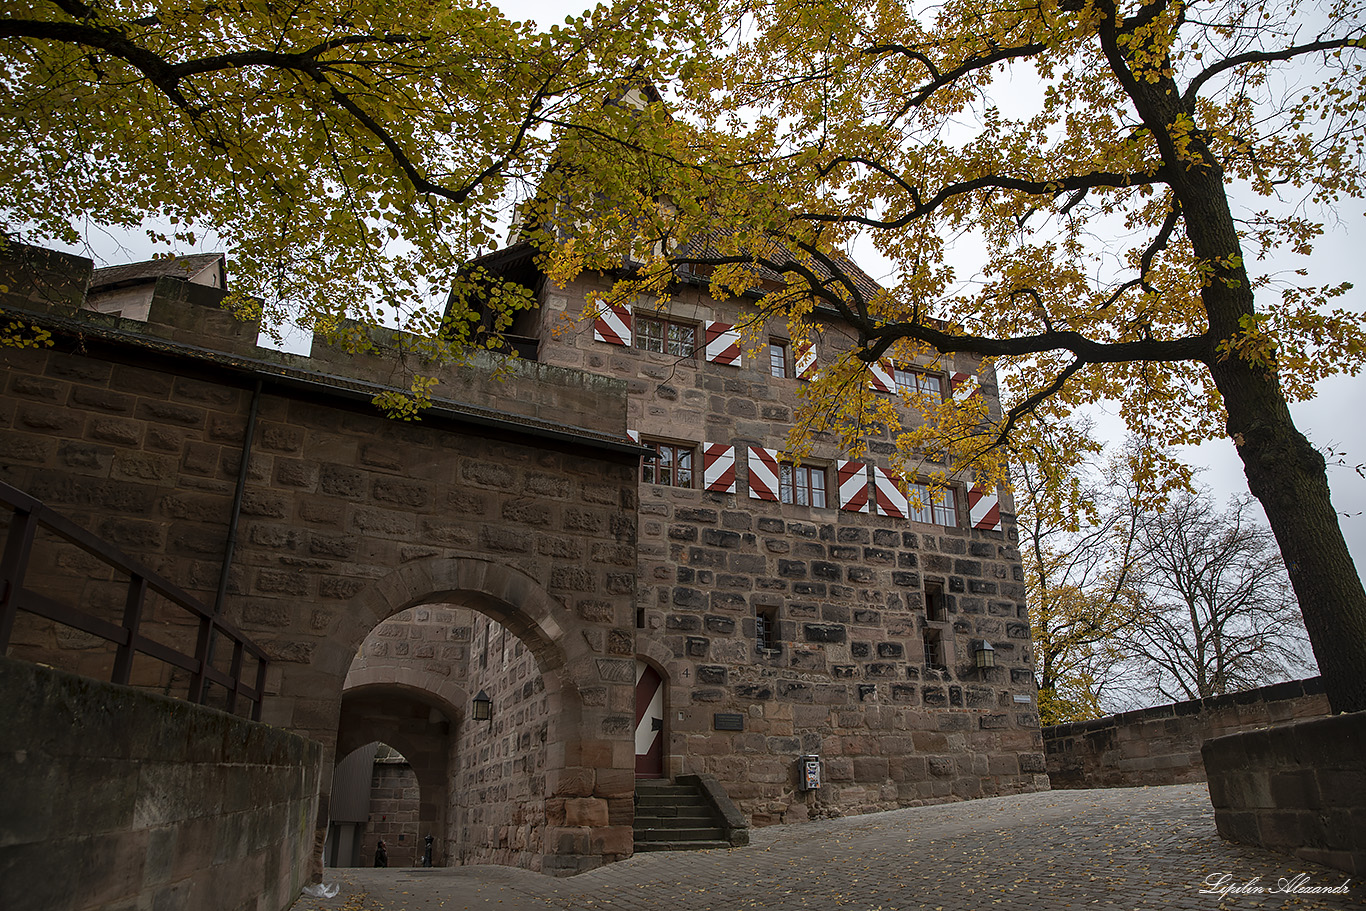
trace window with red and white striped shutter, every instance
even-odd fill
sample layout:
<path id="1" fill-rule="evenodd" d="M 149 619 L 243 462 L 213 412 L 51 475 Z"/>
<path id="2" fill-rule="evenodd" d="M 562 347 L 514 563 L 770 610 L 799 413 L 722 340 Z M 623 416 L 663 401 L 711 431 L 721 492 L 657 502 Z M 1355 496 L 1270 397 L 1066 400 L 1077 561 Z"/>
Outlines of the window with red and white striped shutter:
<path id="1" fill-rule="evenodd" d="M 717 443 L 703 443 L 703 470 L 704 490 L 726 493 L 736 493 L 735 447 Z"/>
<path id="2" fill-rule="evenodd" d="M 968 492 L 970 523 L 972 528 L 984 530 L 1001 530 L 1001 521 L 999 499 L 997 492 L 984 486 L 975 485 Z"/>
<path id="3" fill-rule="evenodd" d="M 595 340 L 628 347 L 632 344 L 632 315 L 630 307 L 626 305 L 604 305 L 594 324 L 594 336 Z"/>
<path id="4" fill-rule="evenodd" d="M 777 501 L 779 496 L 779 451 L 758 447 L 749 447 L 747 460 L 748 464 L 748 479 L 749 497 L 755 499 Z"/>
<path id="5" fill-rule="evenodd" d="M 952 373 L 950 383 L 952 390 L 952 397 L 955 401 L 962 402 L 973 395 L 979 393 L 981 389 L 978 379 L 973 373 Z"/>
<path id="6" fill-rule="evenodd" d="M 868 492 L 868 483 L 865 463 L 854 461 L 838 461 L 837 465 L 838 487 L 838 503 L 841 510 L 857 512 L 868 512 L 870 507 Z"/>
<path id="7" fill-rule="evenodd" d="M 877 466 L 873 466 L 874 493 L 877 514 L 905 520 L 909 515 L 907 495 L 903 489 L 900 476 L 889 472 Z"/>
<path id="8" fill-rule="evenodd" d="M 705 323 L 705 357 L 706 361 L 723 365 L 741 367 L 743 363 L 739 334 L 732 324 L 717 321 Z"/>
<path id="9" fill-rule="evenodd" d="M 796 343 L 794 351 L 794 365 L 797 378 L 808 381 L 814 380 L 817 373 L 817 361 L 814 343 L 810 341 Z"/>
<path id="10" fill-rule="evenodd" d="M 886 393 L 892 393 L 896 391 L 895 381 L 891 363 L 884 360 L 866 364 L 869 375 L 869 388 L 877 392 Z"/>

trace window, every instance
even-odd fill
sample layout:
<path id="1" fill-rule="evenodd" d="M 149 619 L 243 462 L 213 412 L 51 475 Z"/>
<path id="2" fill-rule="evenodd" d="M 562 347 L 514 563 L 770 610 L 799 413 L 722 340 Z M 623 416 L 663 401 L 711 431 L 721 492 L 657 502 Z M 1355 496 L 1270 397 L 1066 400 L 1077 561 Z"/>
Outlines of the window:
<path id="1" fill-rule="evenodd" d="M 646 316 L 636 314 L 634 321 L 633 334 L 637 348 L 653 352 L 667 354 L 679 357 L 693 357 L 696 349 L 696 341 L 697 329 L 695 325 Z"/>
<path id="2" fill-rule="evenodd" d="M 771 375 L 778 378 L 787 378 L 792 376 L 788 358 L 788 344 L 784 341 L 774 339 L 769 342 L 769 358 Z"/>
<path id="3" fill-rule="evenodd" d="M 924 593 L 926 616 L 928 621 L 935 622 L 943 622 L 947 620 L 946 606 L 942 582 L 926 580 Z"/>
<path id="4" fill-rule="evenodd" d="M 826 476 L 823 468 L 782 463 L 780 467 L 780 500 L 784 503 L 822 508 L 826 507 Z"/>
<path id="5" fill-rule="evenodd" d="M 955 491 L 951 488 L 934 486 L 922 483 L 910 483 L 907 492 L 910 503 L 910 518 L 916 521 L 950 527 L 956 527 L 958 523 Z M 916 507 L 917 501 L 921 506 Z"/>
<path id="6" fill-rule="evenodd" d="M 942 400 L 943 394 L 943 381 L 941 375 L 934 373 L 929 373 L 919 369 L 898 366 L 894 368 L 894 375 L 897 391 L 903 393 L 911 393 L 931 396 Z"/>
<path id="7" fill-rule="evenodd" d="M 642 444 L 654 450 L 654 456 L 645 456 L 642 468 L 642 482 L 677 487 L 693 487 L 694 453 L 692 447 L 663 443 L 645 442 Z"/>
<path id="8" fill-rule="evenodd" d="M 778 650 L 778 639 L 776 613 L 771 610 L 757 610 L 755 617 L 755 642 L 757 651 L 770 652 Z"/>
<path id="9" fill-rule="evenodd" d="M 925 663 L 932 666 L 941 667 L 947 667 L 947 660 L 943 630 L 928 626 L 923 629 L 923 636 Z"/>

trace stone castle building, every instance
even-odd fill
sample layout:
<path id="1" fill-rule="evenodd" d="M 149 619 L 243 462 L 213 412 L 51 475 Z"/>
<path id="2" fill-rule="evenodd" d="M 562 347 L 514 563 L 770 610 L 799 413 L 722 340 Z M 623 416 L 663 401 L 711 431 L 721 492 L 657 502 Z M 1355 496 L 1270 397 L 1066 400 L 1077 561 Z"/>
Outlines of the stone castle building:
<path id="1" fill-rule="evenodd" d="M 753 826 L 1045 788 L 1022 575 L 1009 494 L 967 481 L 944 488 L 890 474 L 890 440 L 870 438 L 870 457 L 852 461 L 821 440 L 801 465 L 781 456 L 805 376 L 839 352 L 839 326 L 830 324 L 813 347 L 793 346 L 781 326 L 755 327 L 758 351 L 741 350 L 745 302 L 710 300 L 704 284 L 682 281 L 666 313 L 644 307 L 588 316 L 586 297 L 611 279 L 590 275 L 563 289 L 537 273 L 528 249 L 514 245 L 484 264 L 532 288 L 539 304 L 512 327 L 521 359 L 505 366 L 485 358 L 441 370 L 432 408 L 418 424 L 385 420 L 367 400 L 394 385 L 394 361 L 315 346 L 309 358 L 257 348 L 255 330 L 216 308 L 222 289 L 172 272 L 153 277 L 144 320 L 89 309 L 90 262 L 30 248 L 0 264 L 0 315 L 52 333 L 51 347 L 0 350 L 0 477 L 110 541 L 222 610 L 271 655 L 264 718 L 325 744 L 317 855 L 324 851 L 332 766 L 379 740 L 403 754 L 420 788 L 404 850 L 433 834 L 436 863 L 501 862 L 569 874 L 632 854 L 638 778 L 709 775 Z M 868 394 L 894 396 L 899 385 L 996 399 L 992 373 L 960 355 L 949 365 L 873 364 Z M 97 676 L 108 657 L 98 641 L 22 612 L 9 652 Z M 26 583 L 116 616 L 123 598 L 112 580 L 56 548 L 30 566 Z M 360 857 L 379 820 L 349 817 L 330 831 Z M 175 672 L 145 667 L 136 682 L 171 691 Z"/>

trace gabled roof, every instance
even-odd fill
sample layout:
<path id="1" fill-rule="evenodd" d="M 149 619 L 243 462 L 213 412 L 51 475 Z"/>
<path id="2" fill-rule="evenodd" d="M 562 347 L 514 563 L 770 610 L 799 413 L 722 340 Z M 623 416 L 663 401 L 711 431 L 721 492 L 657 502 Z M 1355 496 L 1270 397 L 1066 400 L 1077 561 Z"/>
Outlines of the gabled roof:
<path id="1" fill-rule="evenodd" d="M 225 263 L 224 253 L 203 253 L 149 260 L 142 262 L 104 267 L 94 270 L 90 284 L 90 291 L 108 290 L 119 287 L 152 282 L 163 276 L 188 280 L 211 265 Z"/>

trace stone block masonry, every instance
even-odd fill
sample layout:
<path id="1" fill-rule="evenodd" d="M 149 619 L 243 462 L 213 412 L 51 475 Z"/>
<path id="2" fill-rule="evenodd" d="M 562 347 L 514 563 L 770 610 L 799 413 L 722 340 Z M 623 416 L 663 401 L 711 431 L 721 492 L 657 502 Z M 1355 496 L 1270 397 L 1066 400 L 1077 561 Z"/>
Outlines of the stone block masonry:
<path id="1" fill-rule="evenodd" d="M 1226 735 L 1206 742 L 1202 750 L 1218 832 L 1224 839 L 1261 847 L 1342 870 L 1359 879 L 1366 877 L 1366 712 L 1290 722 L 1267 728 Z"/>
<path id="2" fill-rule="evenodd" d="M 279 911 L 290 906 L 310 876 L 323 746 L 297 735 L 189 703 L 76 676 L 12 659 L 0 659 L 0 705 L 6 706 L 0 736 L 0 906 L 9 911 L 80 911 L 117 908 L 154 908 L 158 911 Z"/>
<path id="3" fill-rule="evenodd" d="M 359 646 L 380 621 L 409 608 L 440 604 L 493 616 L 525 642 L 545 680 L 550 771 L 570 763 L 591 773 L 562 785 L 568 797 L 592 798 L 595 773 L 631 769 L 630 731 L 618 706 L 631 704 L 631 681 L 618 674 L 607 644 L 632 635 L 634 567 L 622 565 L 620 547 L 635 541 L 638 450 L 625 434 L 625 384 L 548 365 L 478 361 L 437 371 L 441 380 L 433 406 L 412 424 L 387 420 L 369 401 L 374 392 L 406 383 L 397 357 L 354 357 L 318 346 L 310 359 L 256 348 L 256 330 L 222 311 L 158 289 L 146 323 L 70 309 L 70 300 L 23 292 L 31 283 L 0 297 L 0 311 L 51 330 L 53 347 L 0 351 L 0 476 L 113 543 L 203 600 L 213 604 L 224 562 L 229 564 L 224 612 L 272 656 L 264 718 L 324 743 L 322 794 L 328 795 L 345 678 Z M 36 556 L 28 579 L 50 597 L 114 614 L 120 608 L 119 579 L 91 577 L 56 547 Z M 109 656 L 63 628 L 37 623 L 16 633 L 16 655 L 94 675 Z M 543 844 L 546 854 L 569 850 L 573 856 L 544 868 L 573 873 L 616 857 L 616 835 L 592 824 L 579 827 L 582 839 Z M 249 452 L 234 550 L 226 549 L 244 446 Z M 319 859 L 328 814 L 324 795 L 314 838 Z M 184 681 L 143 676 L 148 686 L 176 687 Z M 583 704 L 580 692 L 608 694 L 598 705 Z M 523 862 L 542 866 L 545 859 L 528 851 Z M 81 265 L 59 258 L 54 273 Z M 257 415 L 254 435 L 247 432 L 252 407 Z M 159 632 L 184 635 L 169 622 Z"/>
<path id="4" fill-rule="evenodd" d="M 568 288 L 543 281 L 539 358 L 621 379 L 628 387 L 628 426 L 647 445 L 662 446 L 680 466 L 690 457 L 691 475 L 654 471 L 641 474 L 638 543 L 636 653 L 656 667 L 666 681 L 663 720 L 667 774 L 712 774 L 756 825 L 1047 788 L 1035 703 L 1025 592 L 1009 495 L 1000 491 L 1000 520 L 979 521 L 968 508 L 970 480 L 952 479 L 956 506 L 929 523 L 872 503 L 872 467 L 887 469 L 897 444 L 885 427 L 867 427 L 867 476 L 854 470 L 849 501 L 839 466 L 846 459 L 827 434 L 816 434 L 807 463 L 824 497 L 795 497 L 780 488 L 782 452 L 804 399 L 786 323 L 767 323 L 742 301 L 717 301 L 702 285 L 679 282 L 661 311 L 646 300 L 612 316 L 617 331 L 604 332 L 588 317 L 591 296 L 609 289 L 611 277 L 587 275 Z M 994 375 L 971 357 L 959 356 L 913 367 L 948 395 L 954 375 L 973 374 L 990 409 L 997 409 Z M 692 354 L 650 350 L 630 333 L 660 322 L 700 342 Z M 748 349 L 740 359 L 712 357 L 700 341 L 717 324 L 743 326 Z M 849 344 L 837 325 L 827 324 L 813 336 L 817 365 L 833 363 Z M 824 781 L 819 791 L 798 788 L 797 758 L 805 753 L 821 756 Z M 974 653 L 983 640 L 993 645 L 996 667 L 978 670 Z M 892 392 L 861 391 L 872 399 Z"/>

